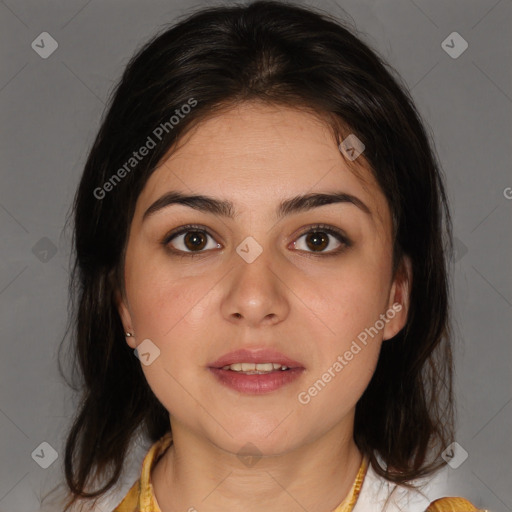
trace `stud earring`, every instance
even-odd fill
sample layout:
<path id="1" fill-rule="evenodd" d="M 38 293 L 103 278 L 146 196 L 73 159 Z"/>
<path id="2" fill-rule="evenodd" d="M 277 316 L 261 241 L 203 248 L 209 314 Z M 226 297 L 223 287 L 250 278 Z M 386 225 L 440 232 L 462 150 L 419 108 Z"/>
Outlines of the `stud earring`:
<path id="1" fill-rule="evenodd" d="M 134 334 L 130 333 L 131 332 L 126 332 L 125 335 L 127 337 L 134 337 Z"/>

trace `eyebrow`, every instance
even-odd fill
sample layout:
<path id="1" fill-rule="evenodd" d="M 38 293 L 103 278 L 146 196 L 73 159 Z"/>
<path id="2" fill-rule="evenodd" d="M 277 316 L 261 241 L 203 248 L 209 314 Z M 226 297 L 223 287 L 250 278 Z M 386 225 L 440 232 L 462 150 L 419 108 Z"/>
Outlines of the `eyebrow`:
<path id="1" fill-rule="evenodd" d="M 230 201 L 203 195 L 187 195 L 177 191 L 169 191 L 162 196 L 149 206 L 143 215 L 142 221 L 165 208 L 175 204 L 184 205 L 199 211 L 233 219 L 237 214 L 234 204 Z M 368 206 L 356 196 L 341 191 L 332 193 L 313 193 L 297 196 L 284 200 L 279 204 L 276 212 L 276 216 L 278 220 L 286 216 L 296 213 L 307 211 L 321 206 L 338 203 L 345 203 L 352 204 L 371 217 L 372 213 Z"/>

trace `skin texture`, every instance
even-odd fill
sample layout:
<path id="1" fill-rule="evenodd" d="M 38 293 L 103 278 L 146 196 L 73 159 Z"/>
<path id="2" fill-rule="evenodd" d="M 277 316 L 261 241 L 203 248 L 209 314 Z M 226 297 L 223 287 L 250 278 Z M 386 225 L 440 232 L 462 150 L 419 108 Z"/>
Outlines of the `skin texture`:
<path id="1" fill-rule="evenodd" d="M 163 512 L 195 508 L 201 512 L 227 510 L 296 512 L 326 512 L 334 509 L 349 492 L 362 459 L 353 439 L 354 407 L 373 376 L 382 341 L 393 337 L 405 325 L 411 276 L 408 258 L 393 281 L 392 270 L 392 222 L 387 200 L 367 169 L 362 169 L 360 178 L 350 170 L 326 125 L 314 115 L 298 110 L 255 103 L 246 103 L 199 124 L 181 141 L 178 150 L 162 161 L 139 196 L 126 247 L 125 281 L 126 295 L 118 295 L 118 306 L 125 330 L 136 335 L 125 339 L 132 349 L 148 337 L 160 350 L 160 356 L 143 371 L 154 393 L 169 412 L 174 442 L 152 472 L 155 494 Z M 300 362 L 306 368 L 299 379 L 278 390 L 262 395 L 245 395 L 221 385 L 208 369 L 209 364 L 233 349 L 271 347 Z M 364 329 L 371 326 L 397 302 L 403 307 L 307 405 L 296 398 L 323 375 Z M 199 211 L 183 205 L 170 205 L 142 221 L 143 212 L 169 189 L 189 194 L 202 194 L 232 201 L 238 213 L 234 220 Z M 281 201 L 296 195 L 340 190 L 355 195 L 369 207 L 372 217 L 350 203 L 329 204 L 275 221 L 275 209 Z M 194 258 L 173 256 L 169 248 L 191 253 L 195 247 L 181 234 L 165 247 L 160 243 L 170 231 L 191 222 L 211 231 L 212 237 L 205 235 L 202 253 Z M 353 243 L 337 256 L 326 256 L 344 245 L 331 234 L 318 253 L 305 232 L 319 222 L 341 229 Z M 235 250 L 248 235 L 256 239 L 263 252 L 249 264 Z M 243 454 L 264 455 L 248 468 L 237 455 L 243 447 Z"/>

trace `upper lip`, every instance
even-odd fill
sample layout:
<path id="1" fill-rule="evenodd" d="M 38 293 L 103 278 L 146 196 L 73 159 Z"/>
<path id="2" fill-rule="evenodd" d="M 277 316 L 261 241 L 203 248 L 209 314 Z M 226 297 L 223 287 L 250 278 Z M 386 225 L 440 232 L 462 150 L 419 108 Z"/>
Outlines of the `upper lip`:
<path id="1" fill-rule="evenodd" d="M 266 348 L 256 349 L 251 350 L 247 349 L 242 349 L 230 352 L 224 355 L 209 365 L 212 368 L 221 368 L 236 363 L 277 363 L 290 368 L 303 368 L 303 366 L 298 362 L 290 358 L 275 350 Z"/>

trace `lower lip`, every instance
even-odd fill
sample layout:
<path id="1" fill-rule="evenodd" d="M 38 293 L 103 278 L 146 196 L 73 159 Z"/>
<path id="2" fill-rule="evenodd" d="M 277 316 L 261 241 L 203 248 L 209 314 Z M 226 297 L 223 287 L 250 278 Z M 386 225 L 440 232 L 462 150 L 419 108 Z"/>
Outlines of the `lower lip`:
<path id="1" fill-rule="evenodd" d="M 262 394 L 274 391 L 298 379 L 304 370 L 304 368 L 295 368 L 283 371 L 283 370 L 274 371 L 266 374 L 255 374 L 249 375 L 230 370 L 225 370 L 218 368 L 208 368 L 222 384 L 242 393 L 253 394 Z"/>

